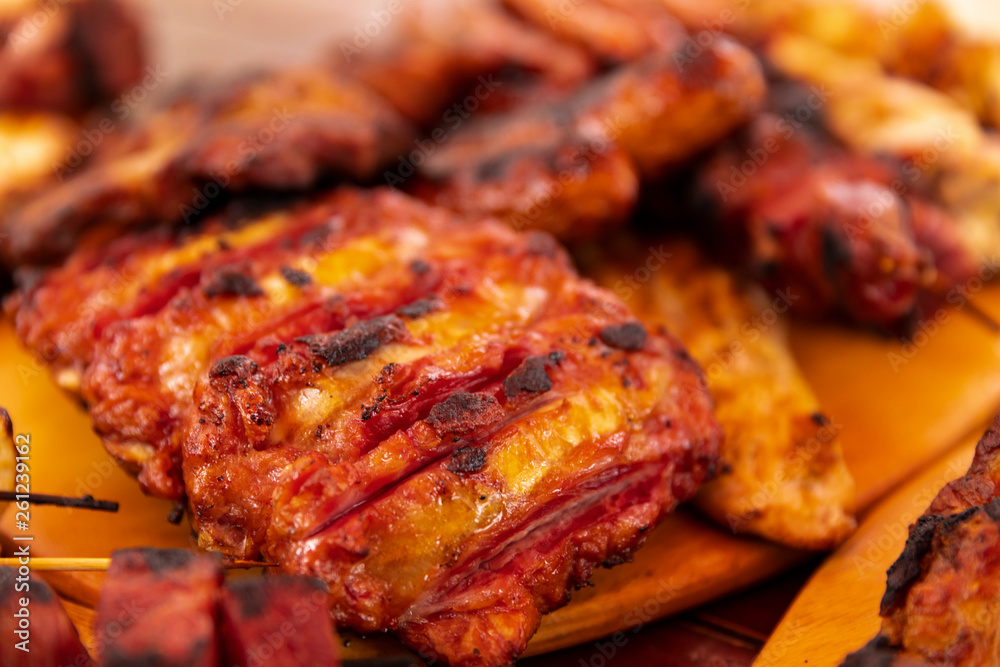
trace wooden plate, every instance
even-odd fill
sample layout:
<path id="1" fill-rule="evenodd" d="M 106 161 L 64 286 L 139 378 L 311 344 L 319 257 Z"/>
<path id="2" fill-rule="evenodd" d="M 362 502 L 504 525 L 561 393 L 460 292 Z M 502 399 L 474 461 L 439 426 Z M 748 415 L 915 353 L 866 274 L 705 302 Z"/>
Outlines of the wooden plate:
<path id="1" fill-rule="evenodd" d="M 1000 353 L 995 336 L 967 314 L 952 311 L 945 324 L 919 338 L 914 348 L 902 348 L 900 342 L 832 326 L 798 326 L 793 329 L 793 347 L 830 417 L 839 429 L 849 464 L 857 479 L 860 507 L 866 507 L 984 422 L 1000 401 Z M 49 380 L 44 368 L 18 346 L 8 323 L 0 327 L 0 404 L 9 409 L 19 433 L 31 434 L 32 489 L 38 492 L 88 494 L 121 502 L 117 515 L 42 507 L 32 509 L 30 530 L 34 555 L 105 556 L 117 548 L 142 545 L 192 547 L 189 527 L 169 525 L 165 520 L 171 504 L 143 496 L 129 478 L 112 464 L 90 430 L 87 416 Z M 584 642 L 619 631 L 633 632 L 650 622 L 771 576 L 804 559 L 806 555 L 757 540 L 737 537 L 695 515 L 681 511 L 656 530 L 633 563 L 596 574 L 593 587 L 579 592 L 570 605 L 547 617 L 528 649 L 533 655 Z M 52 573 L 48 578 L 65 597 L 75 601 L 74 615 L 87 637 L 88 610 L 96 598 L 101 575 L 89 573 Z M 344 655 L 353 657 L 399 651 L 392 643 L 353 640 Z M 991 288 L 979 295 L 978 306 L 1000 318 L 1000 288 Z M 14 535 L 14 517 L 9 512 L 0 519 L 0 535 Z"/>
<path id="2" fill-rule="evenodd" d="M 942 458 L 877 506 L 864 520 L 856 533 L 823 563 L 797 597 L 768 641 L 755 663 L 755 667 L 801 666 L 806 658 L 810 667 L 839 666 L 846 655 L 864 646 L 878 633 L 881 623 L 878 613 L 886 582 L 886 571 L 902 552 L 908 533 L 908 526 L 925 511 L 933 498 L 946 483 L 963 474 L 971 461 L 978 436 L 974 436 Z"/>

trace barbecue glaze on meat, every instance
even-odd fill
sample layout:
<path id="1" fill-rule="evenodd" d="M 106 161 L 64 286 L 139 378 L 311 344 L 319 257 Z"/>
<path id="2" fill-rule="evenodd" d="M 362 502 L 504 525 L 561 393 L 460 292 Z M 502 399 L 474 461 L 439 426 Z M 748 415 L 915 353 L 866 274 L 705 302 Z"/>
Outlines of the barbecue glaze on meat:
<path id="1" fill-rule="evenodd" d="M 665 514 L 691 495 L 715 469 L 720 437 L 701 370 L 673 338 L 643 328 L 614 296 L 579 278 L 553 238 L 539 232 L 520 234 L 493 220 L 464 220 L 391 192 L 344 190 L 246 221 L 223 215 L 191 234 L 162 230 L 83 247 L 14 302 L 21 338 L 49 360 L 64 386 L 78 387 L 109 450 L 153 494 L 187 500 L 202 545 L 229 554 L 273 559 L 287 569 L 326 581 L 338 622 L 364 631 L 393 630 L 409 644 L 453 664 L 506 664 L 522 650 L 544 613 L 566 602 L 568 588 L 585 583 L 594 566 L 620 564 Z"/>

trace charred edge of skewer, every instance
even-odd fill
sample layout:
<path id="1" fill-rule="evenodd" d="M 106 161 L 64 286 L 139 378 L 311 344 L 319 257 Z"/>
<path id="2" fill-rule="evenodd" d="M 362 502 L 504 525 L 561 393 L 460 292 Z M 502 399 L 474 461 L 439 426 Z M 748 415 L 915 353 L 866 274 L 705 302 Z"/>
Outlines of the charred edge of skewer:
<path id="1" fill-rule="evenodd" d="M 3 433 L 7 439 L 13 439 L 13 425 L 9 414 L 6 409 L 0 407 L 0 426 L 3 430 Z"/>
<path id="2" fill-rule="evenodd" d="M 18 494 L 12 491 L 0 491 L 0 501 L 8 501 L 25 500 L 34 505 L 46 505 L 69 508 L 111 512 L 117 512 L 119 508 L 119 502 L 104 500 L 98 500 L 89 495 L 85 495 L 79 498 L 36 493 L 24 494 Z"/>

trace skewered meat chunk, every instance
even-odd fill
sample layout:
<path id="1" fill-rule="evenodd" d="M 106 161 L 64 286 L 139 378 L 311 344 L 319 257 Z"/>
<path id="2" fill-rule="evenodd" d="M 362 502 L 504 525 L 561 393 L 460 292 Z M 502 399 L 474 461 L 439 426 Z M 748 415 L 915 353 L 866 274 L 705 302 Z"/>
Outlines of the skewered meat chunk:
<path id="1" fill-rule="evenodd" d="M 95 634 L 100 653 L 97 657 L 102 667 L 124 667 L 139 664 L 161 667 L 215 667 L 219 664 L 220 652 L 216 630 L 217 606 L 222 577 L 222 559 L 214 555 L 199 555 L 186 550 L 138 548 L 119 550 L 113 553 L 96 611 Z"/>
<path id="2" fill-rule="evenodd" d="M 326 587 L 318 581 L 301 577 L 280 576 L 242 578 L 228 581 L 223 588 L 220 604 L 220 630 L 224 651 L 223 664 L 227 667 L 256 667 L 264 664 L 275 667 L 297 667 L 307 665 L 321 667 L 336 667 L 340 664 L 337 643 L 329 613 Z"/>
<path id="3" fill-rule="evenodd" d="M 77 115 L 94 106 L 109 102 L 139 82 L 144 75 L 145 63 L 139 28 L 130 8 L 118 0 L 75 0 L 71 2 L 50 3 L 39 0 L 6 0 L 0 4 L 0 108 L 27 111 L 47 110 Z"/>
<path id="4" fill-rule="evenodd" d="M 308 67 L 263 75 L 208 96 L 182 99 L 115 141 L 96 161 L 49 192 L 10 215 L 3 223 L 7 238 L 0 238 L 0 257 L 10 266 L 47 262 L 67 254 L 85 230 L 101 226 L 109 235 L 151 221 L 191 223 L 231 192 L 245 192 L 260 188 L 274 191 L 307 189 L 326 177 L 344 177 L 365 181 L 410 144 L 412 128 L 382 99 L 355 81 L 318 67 Z"/>
<path id="5" fill-rule="evenodd" d="M 428 157 L 412 190 L 423 199 L 467 214 L 499 216 L 518 229 L 537 228 L 572 241 L 593 238 L 606 229 L 624 223 L 637 200 L 640 177 L 655 177 L 696 154 L 752 116 L 764 98 L 764 82 L 754 55 L 728 40 L 721 40 L 691 62 L 673 52 L 661 52 L 624 66 L 589 84 L 558 104 L 532 105 L 511 112 L 472 120 Z"/>
<path id="6" fill-rule="evenodd" d="M 972 464 L 964 476 L 951 482 L 940 491 L 924 515 L 913 524 L 904 551 L 887 573 L 887 589 L 879 609 L 883 620 L 881 632 L 867 647 L 848 657 L 844 665 L 943 665 L 949 667 L 969 667 L 996 663 L 1000 656 L 997 652 L 998 625 L 996 611 L 1000 573 L 1000 473 L 1000 419 L 999 415 L 977 445 Z"/>
<path id="7" fill-rule="evenodd" d="M 77 631 L 55 593 L 47 583 L 31 574 L 26 568 L 0 566 L 0 630 L 4 639 L 0 646 L 0 663 L 7 667 L 62 667 L 67 665 L 89 667 L 91 661 L 79 638 Z M 28 600 L 27 605 L 21 603 Z"/>
<path id="8" fill-rule="evenodd" d="M 773 288 L 791 288 L 805 295 L 795 304 L 798 311 L 812 316 L 839 313 L 855 321 L 888 330 L 904 329 L 914 320 L 922 300 L 968 278 L 975 270 L 974 259 L 953 232 L 946 212 L 915 192 L 899 191 L 893 164 L 845 150 L 813 127 L 797 127 L 779 114 L 762 114 L 736 139 L 716 151 L 697 175 L 695 192 L 706 207 L 718 233 L 712 237 L 725 240 L 723 249 Z"/>
<path id="9" fill-rule="evenodd" d="M 695 502 L 716 521 L 735 532 L 755 534 L 797 548 L 830 549 L 843 540 L 854 527 L 854 485 L 844 461 L 835 426 L 823 416 L 818 403 L 791 354 L 779 312 L 787 312 L 802 295 L 786 289 L 769 295 L 753 285 L 742 285 L 687 242 L 653 240 L 648 249 L 634 238 L 579 251 L 585 273 L 621 296 L 650 330 L 669 326 L 704 368 L 725 437 L 721 454 L 727 470 L 700 490 Z"/>
<path id="10" fill-rule="evenodd" d="M 595 74 L 596 64 L 585 50 L 554 38 L 488 4 L 460 3 L 445 13 L 434 11 L 411 20 L 404 28 L 403 34 L 386 50 L 369 49 L 357 55 L 350 48 L 335 55 L 334 66 L 356 78 L 389 101 L 402 115 L 429 133 L 451 133 L 473 114 L 510 110 L 530 101 L 536 103 L 564 96 L 584 83 Z"/>

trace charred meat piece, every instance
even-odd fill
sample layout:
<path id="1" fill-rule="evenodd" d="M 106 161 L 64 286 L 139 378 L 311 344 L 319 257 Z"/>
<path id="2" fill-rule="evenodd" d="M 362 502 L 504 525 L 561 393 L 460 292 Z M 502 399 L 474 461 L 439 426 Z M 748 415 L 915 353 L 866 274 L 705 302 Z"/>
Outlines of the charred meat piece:
<path id="1" fill-rule="evenodd" d="M 504 0 L 504 6 L 563 40 L 579 44 L 605 63 L 620 63 L 632 61 L 658 50 L 673 50 L 686 40 L 687 36 L 682 25 L 668 13 L 658 0 L 597 0 L 593 2 L 570 3 L 560 0 Z"/>
<path id="2" fill-rule="evenodd" d="M 695 247 L 687 242 L 653 240 L 649 245 L 634 239 L 618 242 L 611 248 L 581 250 L 579 255 L 586 273 L 620 295 L 650 330 L 669 326 L 705 370 L 717 415 L 725 435 L 722 454 L 727 470 L 703 488 L 695 499 L 700 508 L 721 524 L 735 532 L 755 534 L 796 548 L 829 549 L 843 540 L 854 527 L 854 483 L 845 465 L 835 425 L 825 417 L 793 358 L 779 313 L 787 312 L 801 296 L 789 290 L 768 294 L 755 286 L 742 284 L 699 253 Z"/>
<path id="3" fill-rule="evenodd" d="M 110 246 L 84 248 L 20 297 L 19 330 L 32 346 L 56 339 L 49 356 L 65 385 L 82 375 L 82 393 L 111 452 L 138 474 L 148 491 L 174 498 L 186 493 L 201 544 L 231 554 L 264 555 L 296 573 L 313 575 L 330 585 L 336 619 L 357 629 L 396 631 L 411 645 L 453 664 L 506 664 L 523 649 L 543 613 L 566 602 L 568 587 L 584 582 L 595 565 L 621 563 L 665 514 L 693 493 L 715 468 L 720 436 L 700 369 L 673 338 L 646 330 L 608 293 L 579 278 L 552 237 L 540 233 L 520 234 L 493 220 L 469 221 L 387 191 L 343 190 L 297 208 L 238 223 L 223 218 L 188 236 L 169 231 L 123 238 Z"/>
<path id="4" fill-rule="evenodd" d="M 53 3 L 40 0 L 7 0 L 0 4 L 0 108 L 27 111 L 46 110 L 78 115 L 92 107 L 107 103 L 138 83 L 145 73 L 142 41 L 137 22 L 130 8 L 118 0 L 75 0 L 71 2 Z"/>
<path id="5" fill-rule="evenodd" d="M 1000 421 L 999 415 L 977 445 L 972 464 L 964 476 L 951 482 L 941 490 L 924 515 L 913 524 L 903 553 L 887 573 L 887 588 L 880 607 L 883 624 L 880 634 L 865 648 L 848 657 L 844 665 L 944 665 L 950 667 L 969 667 L 996 663 L 1000 659 L 996 640 L 999 632 L 996 609 L 1000 576 Z"/>
<path id="6" fill-rule="evenodd" d="M 273 72 L 234 84 L 218 92 L 177 102 L 116 139 L 97 160 L 39 199 L 14 212 L 3 222 L 6 238 L 0 238 L 0 257 L 10 266 L 45 262 L 65 256 L 86 229 L 100 226 L 108 235 L 150 221 L 191 223 L 230 193 L 260 189 L 270 191 L 303 190 L 330 176 L 365 181 L 408 146 L 412 138 L 410 126 L 382 99 L 358 82 L 318 67 Z"/>
<path id="7" fill-rule="evenodd" d="M 337 642 L 329 612 L 327 588 L 319 581 L 302 577 L 280 576 L 250 577 L 228 581 L 223 588 L 220 603 L 220 632 L 224 653 L 222 664 L 228 667 L 253 667 L 264 664 L 280 667 L 297 667 L 305 665 L 336 667 L 340 664 Z"/>
<path id="8" fill-rule="evenodd" d="M 683 162 L 747 119 L 756 109 L 764 94 L 763 80 L 755 56 L 731 42 L 722 39 L 695 59 L 678 58 L 676 52 L 661 52 L 618 69 L 584 87 L 558 104 L 530 105 L 507 114 L 490 116 L 469 122 L 427 158 L 412 189 L 420 197 L 466 214 L 498 216 L 518 228 L 539 228 L 571 240 L 588 239 L 626 220 L 637 198 L 640 177 L 650 178 Z"/>
<path id="9" fill-rule="evenodd" d="M 183 457 L 186 490 L 202 546 L 244 556 L 260 554 L 294 572 L 315 576 L 329 583 L 337 623 L 363 631 L 392 630 L 425 656 L 451 664 L 500 665 L 514 660 L 536 628 L 542 614 L 565 603 L 568 588 L 586 580 L 595 565 L 619 563 L 641 544 L 645 531 L 696 489 L 713 467 L 718 438 L 700 371 L 678 344 L 660 334 L 647 334 L 611 296 L 574 277 L 561 254 L 526 262 L 524 242 L 503 233 L 491 256 L 514 260 L 520 272 L 488 282 L 472 274 L 458 293 L 437 295 L 441 306 L 415 319 L 395 314 L 360 321 L 346 329 L 296 338 L 280 352 L 261 350 L 218 360 L 198 388 L 184 434 Z M 481 267 L 487 255 L 465 260 Z"/>
<path id="10" fill-rule="evenodd" d="M 426 131 L 437 144 L 445 134 L 450 134 L 473 114 L 504 111 L 532 102 L 552 100 L 571 92 L 595 74 L 597 64 L 584 49 L 557 39 L 487 4 L 461 3 L 444 13 L 436 11 L 410 19 L 399 39 L 387 50 L 370 49 L 359 53 L 347 44 L 334 57 L 332 65 L 356 78 L 388 100 L 404 116 Z"/>
<path id="11" fill-rule="evenodd" d="M 698 173 L 695 194 L 711 217 L 703 229 L 717 232 L 712 237 L 723 240 L 721 250 L 774 289 L 791 288 L 805 295 L 795 306 L 799 312 L 814 316 L 838 313 L 856 322 L 888 330 L 904 329 L 914 318 L 922 299 L 969 277 L 976 265 L 947 222 L 948 214 L 916 192 L 897 193 L 893 186 L 897 179 L 893 164 L 846 150 L 816 128 L 794 123 L 779 114 L 762 114 L 737 139 L 717 150 Z"/>
<path id="12" fill-rule="evenodd" d="M 76 630 L 56 594 L 46 582 L 32 575 L 27 567 L 20 568 L 0 566 L 0 628 L 5 640 L 0 647 L 0 662 L 6 667 L 59 667 L 66 665 L 88 667 L 92 664 Z"/>
<path id="13" fill-rule="evenodd" d="M 212 555 L 199 555 L 187 550 L 139 548 L 119 550 L 113 553 L 96 610 L 95 623 L 96 640 L 101 652 L 97 659 L 104 667 L 123 667 L 140 664 L 161 667 L 201 666 L 214 667 L 219 664 L 220 654 L 216 630 L 217 607 L 222 579 L 222 559 Z"/>

